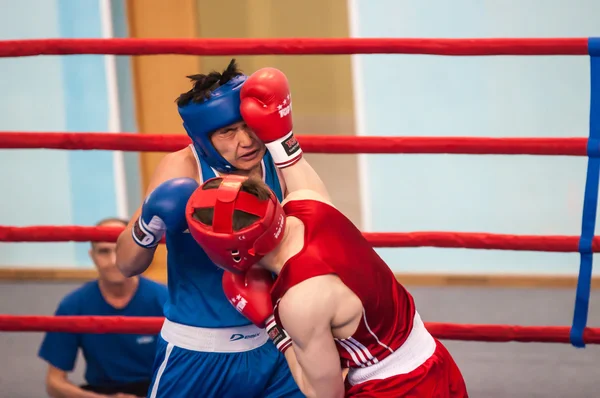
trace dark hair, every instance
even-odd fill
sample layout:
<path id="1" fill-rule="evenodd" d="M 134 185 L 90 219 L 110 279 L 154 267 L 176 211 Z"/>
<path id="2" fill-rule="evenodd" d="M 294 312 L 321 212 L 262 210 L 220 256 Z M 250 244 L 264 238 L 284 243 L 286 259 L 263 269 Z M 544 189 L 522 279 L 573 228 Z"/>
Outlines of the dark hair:
<path id="1" fill-rule="evenodd" d="M 102 219 L 95 224 L 96 227 L 102 226 L 109 223 L 122 223 L 125 227 L 127 226 L 129 222 L 128 220 L 117 217 L 110 217 Z M 95 247 L 95 243 L 99 243 L 97 242 L 93 242 L 92 240 L 91 245 L 93 249 Z"/>
<path id="2" fill-rule="evenodd" d="M 109 217 L 101 220 L 96 223 L 95 226 L 101 226 L 108 223 L 121 223 L 125 226 L 127 226 L 129 222 L 128 220 L 117 217 Z"/>
<path id="3" fill-rule="evenodd" d="M 250 178 L 242 183 L 241 190 L 242 192 L 246 192 L 255 196 L 260 200 L 268 200 L 270 196 L 270 190 L 260 179 Z M 259 217 L 249 213 L 239 210 L 234 210 L 233 217 L 233 230 L 238 231 L 251 225 L 259 219 Z M 214 208 L 202 208 L 198 209 L 195 209 L 193 217 L 202 223 L 208 225 L 212 225 L 214 213 Z M 220 178 L 212 181 L 204 185 L 202 189 L 205 190 L 218 188 L 220 186 L 222 179 Z"/>
<path id="4" fill-rule="evenodd" d="M 221 73 L 214 71 L 211 72 L 207 75 L 203 74 L 199 74 L 187 76 L 193 83 L 193 88 L 186 93 L 182 93 L 176 100 L 177 105 L 181 107 L 187 105 L 190 101 L 199 102 L 210 99 L 211 93 L 213 91 L 217 88 L 225 84 L 235 77 L 244 74 L 239 70 L 235 59 L 232 59 L 226 69 Z"/>

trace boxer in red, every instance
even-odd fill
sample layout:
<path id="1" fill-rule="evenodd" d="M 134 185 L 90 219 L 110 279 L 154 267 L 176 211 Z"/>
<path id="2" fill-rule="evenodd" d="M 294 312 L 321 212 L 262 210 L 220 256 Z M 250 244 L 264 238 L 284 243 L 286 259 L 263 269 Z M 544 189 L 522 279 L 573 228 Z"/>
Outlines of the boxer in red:
<path id="1" fill-rule="evenodd" d="M 468 397 L 463 377 L 449 352 L 426 329 L 416 309 L 412 296 L 395 278 L 393 273 L 352 222 L 333 206 L 323 182 L 302 155 L 302 151 L 292 132 L 291 99 L 287 80 L 284 74 L 272 67 L 255 72 L 246 82 L 241 93 L 241 112 L 244 120 L 265 144 L 284 176 L 289 194 L 280 206 L 272 191 L 261 181 L 239 176 L 228 176 L 207 181 L 193 193 L 187 205 L 186 215 L 190 232 L 214 263 L 225 269 L 223 284 L 225 293 L 235 307 L 258 326 L 266 326 L 272 340 L 285 355 L 295 380 L 304 394 L 310 397 Z M 344 383 L 342 368 L 350 368 Z M 274 283 L 271 272 L 279 275 Z"/>

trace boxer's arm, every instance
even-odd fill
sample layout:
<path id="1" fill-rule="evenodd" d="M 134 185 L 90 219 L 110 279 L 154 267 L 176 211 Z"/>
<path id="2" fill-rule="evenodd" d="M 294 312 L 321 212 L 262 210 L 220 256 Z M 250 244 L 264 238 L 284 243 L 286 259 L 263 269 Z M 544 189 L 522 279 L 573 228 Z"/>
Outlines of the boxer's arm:
<path id="1" fill-rule="evenodd" d="M 141 205 L 131 218 L 125 230 L 118 236 L 116 251 L 116 265 L 125 276 L 134 276 L 143 273 L 150 265 L 153 259 L 157 247 L 146 248 L 142 247 L 135 242 L 132 236 L 132 228 L 137 221 L 141 214 Z M 182 177 L 191 177 L 196 178 L 189 171 L 186 162 L 184 150 L 179 151 L 166 155 L 158 164 L 146 190 L 145 197 L 147 196 L 162 183 L 173 178 Z"/>
<path id="2" fill-rule="evenodd" d="M 49 396 L 53 398 L 98 398 L 107 397 L 107 396 L 84 390 L 69 381 L 66 372 L 51 365 L 49 365 L 46 380 L 46 389 Z"/>
<path id="3" fill-rule="evenodd" d="M 293 165 L 280 169 L 285 180 L 289 199 L 300 199 L 304 196 L 310 196 L 306 198 L 318 200 L 330 203 L 331 199 L 327 189 L 325 185 L 318 174 L 307 161 L 305 157 L 303 157 Z"/>
<path id="4" fill-rule="evenodd" d="M 279 316 L 283 326 L 292 340 L 292 349 L 287 350 L 285 354 L 291 371 L 302 392 L 309 397 L 344 397 L 343 373 L 340 364 L 340 359 L 331 330 L 331 326 L 334 310 L 328 303 L 327 294 L 328 286 L 325 280 L 317 277 L 311 279 L 310 285 L 296 286 L 288 291 L 279 304 Z"/>

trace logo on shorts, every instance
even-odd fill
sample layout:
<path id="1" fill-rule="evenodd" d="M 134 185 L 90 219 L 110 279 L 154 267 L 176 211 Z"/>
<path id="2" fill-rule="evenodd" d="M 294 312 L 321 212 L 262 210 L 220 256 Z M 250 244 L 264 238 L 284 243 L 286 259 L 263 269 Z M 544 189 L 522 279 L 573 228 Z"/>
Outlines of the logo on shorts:
<path id="1" fill-rule="evenodd" d="M 255 334 L 246 335 L 242 334 L 233 334 L 230 338 L 230 340 L 231 342 L 240 340 L 245 339 L 250 339 L 255 338 L 259 336 L 259 333 L 255 333 Z"/>

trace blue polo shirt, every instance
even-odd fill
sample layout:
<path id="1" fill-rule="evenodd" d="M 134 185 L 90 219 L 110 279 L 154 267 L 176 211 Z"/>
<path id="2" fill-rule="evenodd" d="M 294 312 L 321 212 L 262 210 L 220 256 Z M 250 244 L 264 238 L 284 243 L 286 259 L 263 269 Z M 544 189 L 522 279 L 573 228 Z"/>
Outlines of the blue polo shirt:
<path id="1" fill-rule="evenodd" d="M 156 335 L 116 334 L 93 334 L 59 333 L 52 332 L 46 334 L 39 351 L 39 356 L 53 366 L 67 372 L 74 370 L 78 351 L 81 347 L 86 363 L 85 378 L 88 384 L 99 386 L 138 382 L 151 379 L 156 348 Z M 137 290 L 127 306 L 121 309 L 116 309 L 107 303 L 101 293 L 97 280 L 89 282 L 67 295 L 60 303 L 55 315 L 60 316 L 107 316 L 162 317 L 164 304 L 168 296 L 166 286 L 140 276 Z"/>

